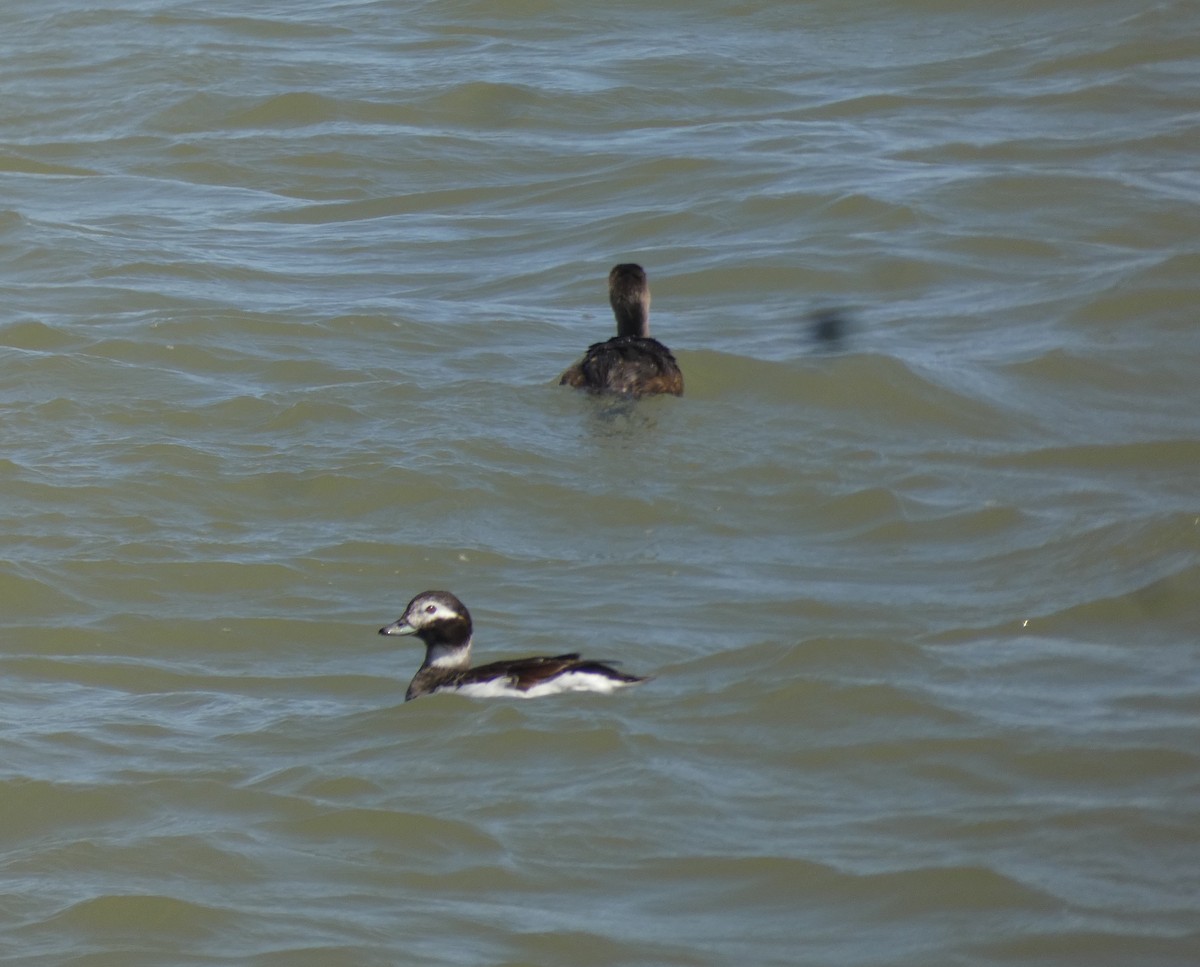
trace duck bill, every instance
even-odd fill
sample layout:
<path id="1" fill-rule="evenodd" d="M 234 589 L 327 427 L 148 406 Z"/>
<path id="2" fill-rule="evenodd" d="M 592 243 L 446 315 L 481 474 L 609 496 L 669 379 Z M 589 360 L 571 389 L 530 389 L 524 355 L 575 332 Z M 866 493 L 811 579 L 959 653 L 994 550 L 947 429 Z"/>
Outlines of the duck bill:
<path id="1" fill-rule="evenodd" d="M 408 622 L 406 618 L 402 617 L 394 622 L 380 629 L 378 634 L 385 635 L 412 635 L 416 633 L 416 629 Z"/>

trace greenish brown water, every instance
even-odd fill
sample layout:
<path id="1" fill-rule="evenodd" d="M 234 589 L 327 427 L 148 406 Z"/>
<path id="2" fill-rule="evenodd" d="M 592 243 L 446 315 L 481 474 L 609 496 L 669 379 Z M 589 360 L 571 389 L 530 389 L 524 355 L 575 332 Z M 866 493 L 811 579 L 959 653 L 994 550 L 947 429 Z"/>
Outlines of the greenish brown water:
<path id="1" fill-rule="evenodd" d="M 1200 13 L 1194 4 L 846 4 L 178 3 L 131 0 L 97 9 L 22 0 L 0 12 L 0 767 L 0 963 L 27 965 L 763 964 L 1192 965 L 1200 945 L 1200 381 L 1200 185 L 1195 162 Z M 655 679 L 622 694 L 514 703 L 401 699 L 420 655 L 375 634 L 418 590 L 452 588 L 475 613 L 479 658 L 579 649 Z M 684 398 L 605 404 L 555 387 L 557 374 L 611 327 L 603 280 L 622 259 L 646 265 L 654 292 L 653 331 L 675 350 L 688 380 Z M 814 341 L 809 314 L 835 306 L 850 320 L 841 342 Z"/>

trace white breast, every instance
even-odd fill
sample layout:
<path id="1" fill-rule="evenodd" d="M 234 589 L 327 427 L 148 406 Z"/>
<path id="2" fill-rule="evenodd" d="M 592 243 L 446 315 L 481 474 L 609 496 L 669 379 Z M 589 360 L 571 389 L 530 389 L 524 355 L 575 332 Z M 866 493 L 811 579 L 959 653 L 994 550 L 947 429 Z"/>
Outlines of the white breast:
<path id="1" fill-rule="evenodd" d="M 564 673 L 524 691 L 518 690 L 506 679 L 497 679 L 486 682 L 470 683 L 453 689 L 461 694 L 478 698 L 534 698 L 569 692 L 583 691 L 609 693 L 633 683 L 615 680 L 606 676 L 588 672 L 576 672 Z M 451 690 L 443 688 L 438 691 Z"/>

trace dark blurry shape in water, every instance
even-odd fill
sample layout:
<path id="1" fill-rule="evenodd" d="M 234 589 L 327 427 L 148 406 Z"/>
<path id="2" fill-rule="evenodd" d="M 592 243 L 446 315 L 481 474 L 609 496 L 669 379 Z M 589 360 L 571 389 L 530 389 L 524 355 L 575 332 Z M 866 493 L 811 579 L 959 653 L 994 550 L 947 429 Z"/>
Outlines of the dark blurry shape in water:
<path id="1" fill-rule="evenodd" d="M 609 275 L 609 300 L 616 319 L 618 335 L 608 340 L 589 346 L 582 359 L 567 369 L 560 378 L 560 385 L 567 385 L 594 393 L 616 394 L 634 398 L 660 394 L 682 395 L 683 376 L 674 357 L 665 345 L 649 336 L 650 292 L 645 270 L 634 262 L 615 265 Z"/>
<path id="2" fill-rule="evenodd" d="M 842 349 L 853 327 L 848 314 L 844 309 L 824 308 L 810 312 L 808 316 L 806 329 L 809 337 L 820 349 L 832 351 Z"/>

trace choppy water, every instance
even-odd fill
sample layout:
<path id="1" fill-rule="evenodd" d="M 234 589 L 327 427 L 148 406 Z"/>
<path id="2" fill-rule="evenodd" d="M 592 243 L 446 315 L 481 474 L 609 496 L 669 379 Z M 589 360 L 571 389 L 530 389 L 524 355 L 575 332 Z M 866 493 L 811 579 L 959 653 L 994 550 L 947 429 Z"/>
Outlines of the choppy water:
<path id="1" fill-rule="evenodd" d="M 1195 964 L 1200 946 L 1200 99 L 1200 7 L 1192 3 L 667 3 L 120 2 L 103 6 L 24 0 L 0 11 L 0 962 L 25 965 L 764 964 Z M 490 704 L 448 697 L 401 703 L 419 654 L 374 633 L 425 587 L 453 588 L 475 611 L 480 658 L 578 647 L 656 679 L 623 695 Z M 654 286 L 654 327 L 685 367 L 686 397 L 609 406 L 553 386 L 557 373 L 611 328 L 603 279 L 622 259 L 643 262 Z M 851 321 L 842 343 L 815 343 L 804 320 L 834 306 Z"/>

